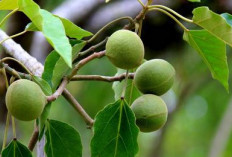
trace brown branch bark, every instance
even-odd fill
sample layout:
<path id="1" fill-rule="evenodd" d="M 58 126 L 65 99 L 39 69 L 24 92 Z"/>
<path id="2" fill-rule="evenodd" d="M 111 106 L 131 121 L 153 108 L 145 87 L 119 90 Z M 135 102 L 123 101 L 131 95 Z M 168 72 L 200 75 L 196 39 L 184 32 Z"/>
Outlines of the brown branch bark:
<path id="1" fill-rule="evenodd" d="M 116 76 L 111 77 L 109 76 L 93 75 L 76 75 L 72 77 L 71 81 L 99 81 L 108 82 L 121 81 L 125 79 L 126 75 L 126 73 L 123 73 L 123 74 Z M 129 79 L 133 79 L 134 77 L 134 73 L 130 73 L 128 76 Z"/>

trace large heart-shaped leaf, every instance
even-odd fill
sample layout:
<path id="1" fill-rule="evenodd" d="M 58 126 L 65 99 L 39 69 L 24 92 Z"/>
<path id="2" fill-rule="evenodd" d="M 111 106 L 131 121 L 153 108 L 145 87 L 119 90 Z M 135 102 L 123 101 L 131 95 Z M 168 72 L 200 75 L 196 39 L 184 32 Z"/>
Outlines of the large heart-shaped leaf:
<path id="1" fill-rule="evenodd" d="M 2 157 L 32 157 L 32 155 L 29 149 L 25 146 L 19 142 L 15 139 L 13 140 L 12 140 L 10 144 L 4 149 L 2 153 Z"/>
<path id="2" fill-rule="evenodd" d="M 189 31 L 185 31 L 184 34 L 184 40 L 188 42 L 199 54 L 203 60 L 210 70 L 213 78 L 214 78 L 221 82 L 226 89 L 228 90 L 229 87 L 228 82 L 229 72 L 228 67 L 226 53 L 226 44 L 205 30 L 193 30 Z"/>
<path id="3" fill-rule="evenodd" d="M 218 14 L 217 14 L 210 10 L 209 9 L 208 7 L 199 7 L 193 10 L 193 22 L 198 25 L 200 26 L 212 34 L 232 47 L 232 28 L 226 21 L 223 17 Z"/>
<path id="4" fill-rule="evenodd" d="M 48 157 L 82 157 L 82 148 L 81 139 L 79 134 L 74 128 L 69 125 L 65 123 L 53 120 L 48 120 L 46 124 L 46 127 L 47 129 L 45 133 L 46 137 L 46 142 L 47 140 L 45 147 L 45 151 Z"/>
<path id="5" fill-rule="evenodd" d="M 30 31 L 33 30 L 36 28 L 40 30 L 46 38 L 47 40 L 64 60 L 67 65 L 71 68 L 72 66 L 72 53 L 71 55 L 72 48 L 67 37 L 66 36 L 65 32 L 64 27 L 60 19 L 49 12 L 40 8 L 33 0 L 19 0 L 19 3 L 18 3 L 20 11 L 21 11 L 28 16 L 32 22 L 36 27 L 30 27 L 34 28 L 34 29 L 30 29 Z"/>
<path id="6" fill-rule="evenodd" d="M 92 157 L 133 157 L 137 154 L 138 150 L 138 146 L 137 139 L 139 130 L 135 123 L 135 117 L 132 111 L 128 105 L 124 100 L 119 100 L 114 103 L 107 106 L 101 111 L 97 115 L 95 119 L 94 128 L 94 135 L 91 142 L 91 151 Z"/>
<path id="7" fill-rule="evenodd" d="M 13 10 L 18 8 L 18 0 L 1 0 L 0 3 L 0 10 Z"/>

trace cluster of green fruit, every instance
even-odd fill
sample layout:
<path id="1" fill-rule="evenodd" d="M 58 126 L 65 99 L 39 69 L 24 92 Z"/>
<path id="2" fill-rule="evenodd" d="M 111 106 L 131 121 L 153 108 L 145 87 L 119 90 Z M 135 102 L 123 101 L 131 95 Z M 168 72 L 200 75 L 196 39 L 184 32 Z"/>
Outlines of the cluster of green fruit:
<path id="1" fill-rule="evenodd" d="M 144 132 L 151 132 L 159 129 L 166 123 L 168 114 L 167 107 L 165 103 L 159 96 L 167 92 L 172 86 L 174 81 L 175 69 L 167 61 L 160 59 L 155 59 L 147 61 L 142 64 L 144 57 L 144 48 L 143 43 L 140 38 L 136 33 L 126 30 L 119 30 L 112 34 L 107 42 L 106 47 L 106 55 L 109 59 L 116 67 L 127 70 L 137 68 L 134 79 L 135 86 L 144 94 L 138 98 L 133 102 L 131 107 L 136 117 L 136 123 L 140 130 Z"/>

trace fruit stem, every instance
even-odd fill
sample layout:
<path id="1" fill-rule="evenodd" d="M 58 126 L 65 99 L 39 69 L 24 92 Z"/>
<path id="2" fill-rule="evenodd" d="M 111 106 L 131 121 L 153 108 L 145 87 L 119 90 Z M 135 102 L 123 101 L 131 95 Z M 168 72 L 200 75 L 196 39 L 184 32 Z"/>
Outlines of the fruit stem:
<path id="1" fill-rule="evenodd" d="M 2 151 L 4 150 L 7 142 L 7 138 L 9 125 L 10 115 L 8 111 L 7 113 L 6 123 L 5 127 L 4 136 L 3 140 Z"/>
<path id="2" fill-rule="evenodd" d="M 9 39 L 11 39 L 15 37 L 17 37 L 26 33 L 28 31 L 26 30 L 23 31 L 14 35 L 10 36 L 6 38 L 1 41 L 0 40 L 0 45 L 4 42 Z"/>
<path id="3" fill-rule="evenodd" d="M 0 28 L 4 22 L 12 15 L 20 9 L 18 8 L 15 9 L 5 16 L 1 22 L 0 23 Z"/>
<path id="4" fill-rule="evenodd" d="M 171 14 L 168 12 L 162 9 L 158 8 L 151 8 L 147 11 L 159 11 L 165 14 L 171 18 L 182 28 L 186 31 L 189 31 L 184 25 Z"/>
<path id="5" fill-rule="evenodd" d="M 155 8 L 160 8 L 170 12 L 178 17 L 183 20 L 190 23 L 193 23 L 193 20 L 186 18 L 178 13 L 172 9 L 168 7 L 161 5 L 152 5 L 147 7 L 150 9 Z"/>
<path id="6" fill-rule="evenodd" d="M 10 57 L 6 57 L 1 60 L 0 61 L 0 62 L 4 62 L 10 60 L 15 62 L 19 64 L 28 74 L 33 75 L 23 64 L 14 58 Z"/>
<path id="7" fill-rule="evenodd" d="M 141 0 L 138 0 L 138 1 L 141 5 L 144 9 L 145 7 L 145 6 Z"/>
<path id="8" fill-rule="evenodd" d="M 126 19 L 130 21 L 130 23 L 134 24 L 134 20 L 130 17 L 128 16 L 124 16 L 126 17 L 122 17 L 114 20 L 110 22 L 103 27 L 92 37 L 86 42 L 89 43 L 90 43 L 98 37 L 100 33 L 101 34 L 103 32 L 109 27 L 113 24 L 114 24 L 122 20 Z"/>
<path id="9" fill-rule="evenodd" d="M 128 71 L 127 69 L 125 79 L 125 83 L 123 89 L 121 97 L 122 101 L 125 97 L 125 96 L 127 85 L 129 73 L 129 69 Z"/>
<path id="10" fill-rule="evenodd" d="M 16 138 L 16 133 L 15 120 L 13 116 L 11 116 L 12 121 L 12 125 L 13 133 L 14 138 Z"/>

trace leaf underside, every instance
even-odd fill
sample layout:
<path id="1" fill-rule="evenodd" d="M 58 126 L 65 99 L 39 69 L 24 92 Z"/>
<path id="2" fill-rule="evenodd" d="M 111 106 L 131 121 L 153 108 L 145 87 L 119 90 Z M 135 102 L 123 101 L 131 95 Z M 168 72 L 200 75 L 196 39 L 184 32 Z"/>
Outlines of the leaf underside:
<path id="1" fill-rule="evenodd" d="M 213 78 L 218 80 L 227 90 L 228 92 L 229 87 L 228 83 L 229 73 L 226 54 L 226 44 L 222 41 L 211 34 L 205 30 L 192 30 L 190 31 L 185 31 L 184 34 L 184 40 L 188 42 L 199 54 L 211 72 Z"/>

